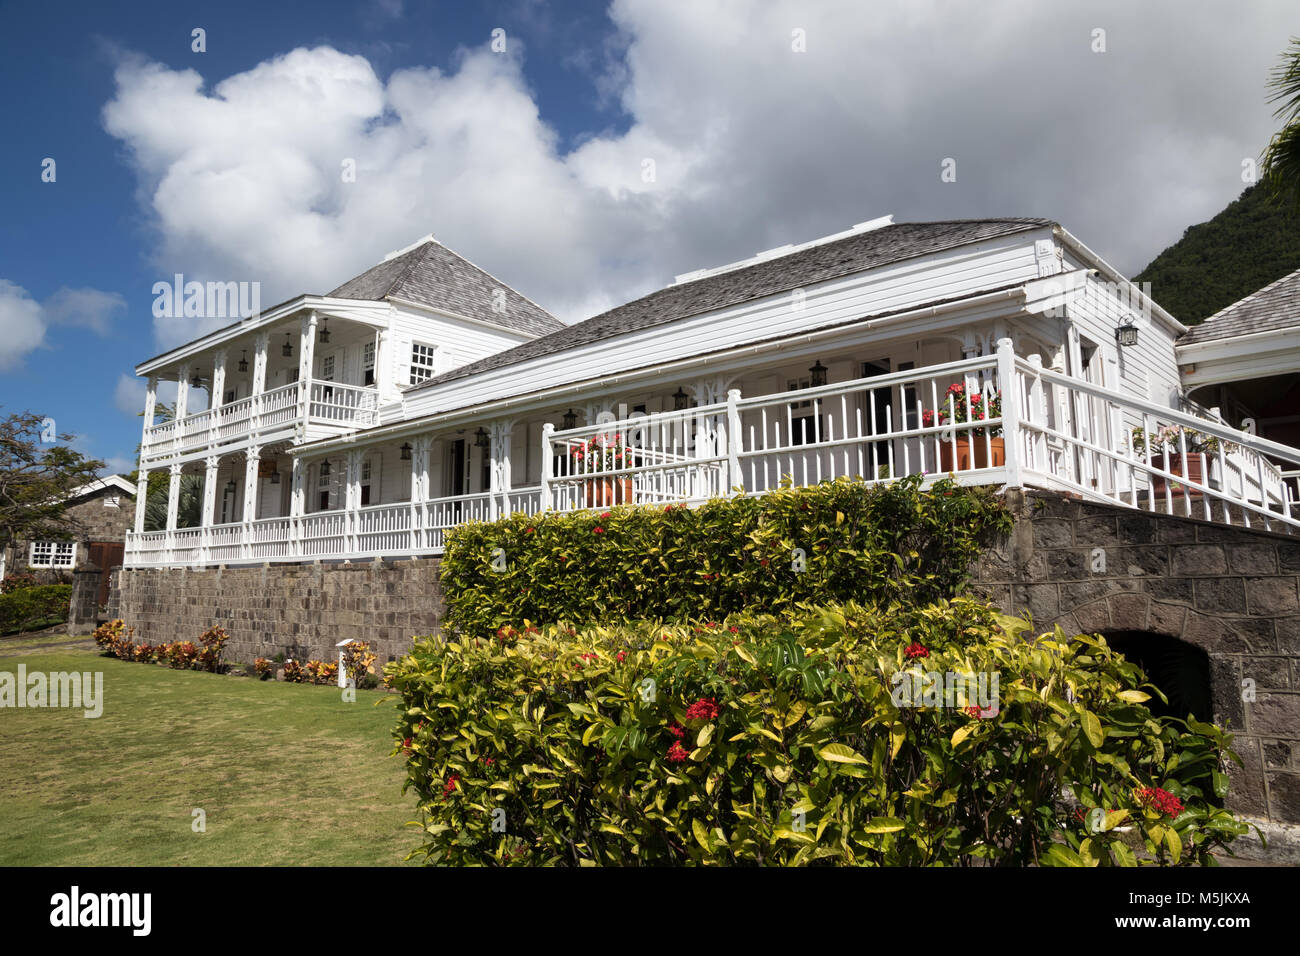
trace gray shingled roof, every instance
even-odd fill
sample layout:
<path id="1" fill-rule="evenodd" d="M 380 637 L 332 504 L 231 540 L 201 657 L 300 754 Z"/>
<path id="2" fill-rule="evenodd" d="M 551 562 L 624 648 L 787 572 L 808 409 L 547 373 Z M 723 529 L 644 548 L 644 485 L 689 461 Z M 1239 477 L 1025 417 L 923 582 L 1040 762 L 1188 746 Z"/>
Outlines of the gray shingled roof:
<path id="1" fill-rule="evenodd" d="M 673 285 L 576 324 L 429 379 L 410 390 L 418 390 L 625 334 L 842 276 L 992 238 L 1056 224 L 1048 219 L 1013 218 L 893 224 L 808 248 L 737 269 Z"/>
<path id="2" fill-rule="evenodd" d="M 1219 340 L 1261 332 L 1300 327 L 1300 269 L 1273 282 L 1256 292 L 1224 308 L 1193 328 L 1178 340 L 1179 346 Z"/>
<path id="3" fill-rule="evenodd" d="M 390 297 L 426 305 L 513 331 L 539 336 L 565 328 L 564 324 L 527 298 L 439 243 L 431 240 L 374 267 L 348 281 L 329 293 L 330 297 L 378 301 Z M 493 309 L 494 296 L 499 289 L 505 293 L 505 311 L 499 312 Z"/>

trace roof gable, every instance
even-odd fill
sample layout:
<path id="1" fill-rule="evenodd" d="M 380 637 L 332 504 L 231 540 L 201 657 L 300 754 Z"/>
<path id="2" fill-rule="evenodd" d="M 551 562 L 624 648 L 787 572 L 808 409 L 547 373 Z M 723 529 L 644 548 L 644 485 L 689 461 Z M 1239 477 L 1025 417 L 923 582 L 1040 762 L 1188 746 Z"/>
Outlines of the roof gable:
<path id="1" fill-rule="evenodd" d="M 388 259 L 344 283 L 329 293 L 329 297 L 367 300 L 400 299 L 532 336 L 541 336 L 564 328 L 564 324 L 536 304 L 488 273 L 430 238 L 414 248 Z M 501 292 L 504 296 L 504 311 L 494 307 L 501 299 Z"/>

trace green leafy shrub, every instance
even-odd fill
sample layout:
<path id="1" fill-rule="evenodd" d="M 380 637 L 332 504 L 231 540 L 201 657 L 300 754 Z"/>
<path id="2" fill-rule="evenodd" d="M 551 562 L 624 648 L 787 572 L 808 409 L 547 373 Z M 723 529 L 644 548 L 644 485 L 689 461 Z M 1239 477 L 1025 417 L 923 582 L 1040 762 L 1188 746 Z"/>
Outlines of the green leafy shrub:
<path id="1" fill-rule="evenodd" d="M 752 607 L 776 612 L 810 602 L 847 601 L 920 605 L 959 592 L 970 565 L 989 536 L 1010 529 L 1011 518 L 998 498 L 987 489 L 967 488 L 944 479 L 923 491 L 919 476 L 887 485 L 871 485 L 844 478 L 805 488 L 784 488 L 761 496 L 713 500 L 697 508 L 618 507 L 605 512 L 511 516 L 494 522 L 462 524 L 450 533 L 441 569 L 449 628 L 465 634 L 487 634 L 501 626 L 523 622 L 594 621 L 606 618 L 683 620 L 736 613 Z"/>
<path id="2" fill-rule="evenodd" d="M 1215 803 L 1227 790 L 1224 761 L 1235 757 L 1222 730 L 1193 720 L 1155 719 L 1145 705 L 1144 675 L 1098 638 L 1067 639 L 1060 631 L 1026 640 L 1024 620 L 1003 617 L 979 602 L 961 598 L 924 607 L 828 606 L 785 617 L 739 615 L 719 623 L 521 628 L 445 642 L 423 637 L 411 655 L 386 666 L 387 679 L 406 704 L 395 733 L 424 821 L 421 855 L 428 863 L 501 865 L 812 864 L 907 865 L 1112 865 L 1202 863 L 1246 828 Z M 908 698 L 914 676 L 925 672 L 1000 675 L 995 704 L 958 693 L 943 707 Z"/>
<path id="3" fill-rule="evenodd" d="M 19 588 L 0 593 L 0 633 L 7 634 L 37 629 L 64 622 L 68 619 L 72 589 L 71 585 L 53 584 Z"/>

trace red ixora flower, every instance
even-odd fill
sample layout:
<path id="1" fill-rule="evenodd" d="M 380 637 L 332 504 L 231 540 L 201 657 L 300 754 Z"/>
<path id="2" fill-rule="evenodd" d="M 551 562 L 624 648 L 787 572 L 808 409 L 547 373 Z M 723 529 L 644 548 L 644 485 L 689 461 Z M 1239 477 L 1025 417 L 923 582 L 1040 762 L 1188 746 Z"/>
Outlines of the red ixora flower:
<path id="1" fill-rule="evenodd" d="M 1144 806 L 1152 807 L 1164 815 L 1171 817 L 1177 817 L 1185 810 L 1182 803 L 1176 796 L 1162 788 L 1145 787 L 1140 790 L 1138 796 Z"/>
<path id="2" fill-rule="evenodd" d="M 617 653 L 616 658 L 617 661 L 622 662 L 625 658 L 625 652 L 621 651 Z"/>
<path id="3" fill-rule="evenodd" d="M 930 657 L 930 650 L 918 642 L 913 642 L 904 651 L 905 656 L 909 659 L 924 658 Z"/>
<path id="4" fill-rule="evenodd" d="M 458 775 L 452 773 L 448 778 L 444 787 L 443 794 L 444 801 L 457 787 Z"/>
<path id="5" fill-rule="evenodd" d="M 669 762 L 676 763 L 680 763 L 689 759 L 689 754 L 682 746 L 680 742 L 674 742 L 667 752 L 667 758 Z"/>
<path id="6" fill-rule="evenodd" d="M 602 520 L 607 519 L 611 516 L 611 512 L 607 511 L 600 514 L 599 517 Z"/>
<path id="7" fill-rule="evenodd" d="M 605 529 L 597 525 L 593 530 L 593 534 L 603 534 Z"/>
<path id="8" fill-rule="evenodd" d="M 686 720 L 710 720 L 716 718 L 719 712 L 715 698 L 701 698 L 689 707 L 684 715 Z"/>
<path id="9" fill-rule="evenodd" d="M 682 739 L 684 737 L 686 730 L 675 720 L 667 726 L 668 732 L 678 739 Z"/>

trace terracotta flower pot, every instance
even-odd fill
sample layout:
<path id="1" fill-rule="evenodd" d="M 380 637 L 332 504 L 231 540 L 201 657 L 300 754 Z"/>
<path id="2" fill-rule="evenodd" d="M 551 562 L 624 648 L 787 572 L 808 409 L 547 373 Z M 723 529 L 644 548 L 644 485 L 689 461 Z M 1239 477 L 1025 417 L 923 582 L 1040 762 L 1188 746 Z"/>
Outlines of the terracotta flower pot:
<path id="1" fill-rule="evenodd" d="M 1185 477 L 1190 481 L 1204 485 L 1203 468 L 1203 457 L 1199 454 L 1190 454 L 1185 462 L 1181 454 L 1170 454 L 1167 470 L 1172 474 Z M 1162 495 L 1166 492 L 1166 479 L 1162 476 L 1152 474 L 1152 489 L 1155 494 Z M 1164 458 L 1162 454 L 1152 456 L 1152 467 L 1164 469 Z M 1169 482 L 1172 493 L 1182 493 L 1176 482 Z M 1192 487 L 1189 492 L 1195 495 L 1201 493 Z"/>
<path id="2" fill-rule="evenodd" d="M 585 499 L 587 508 L 607 507 L 632 503 L 633 493 L 633 484 L 631 478 L 625 477 L 607 478 L 589 479 L 585 484 Z"/>
<path id="3" fill-rule="evenodd" d="M 940 446 L 941 471 L 945 473 L 991 467 L 998 467 L 1005 464 L 1005 443 L 1002 437 L 987 439 L 980 437 L 973 440 L 968 438 L 957 438 L 955 443 L 941 441 Z M 992 461 L 988 460 L 991 451 Z"/>

